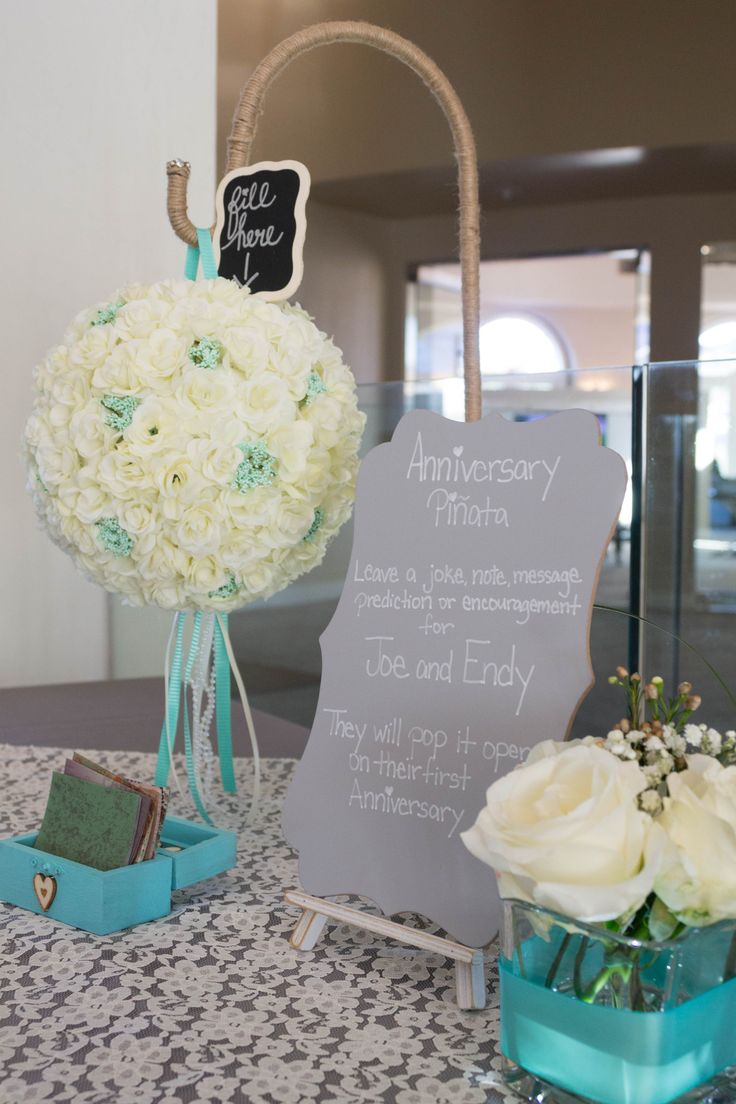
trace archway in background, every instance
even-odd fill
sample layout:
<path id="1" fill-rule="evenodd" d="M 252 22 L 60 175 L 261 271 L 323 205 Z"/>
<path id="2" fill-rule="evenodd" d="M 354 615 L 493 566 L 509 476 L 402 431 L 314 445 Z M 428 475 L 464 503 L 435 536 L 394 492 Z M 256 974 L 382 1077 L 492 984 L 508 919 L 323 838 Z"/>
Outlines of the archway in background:
<path id="1" fill-rule="evenodd" d="M 570 367 L 568 353 L 560 337 L 547 323 L 533 316 L 520 313 L 498 315 L 481 326 L 479 335 L 481 370 L 483 374 L 502 375 L 553 374 L 566 371 Z"/>

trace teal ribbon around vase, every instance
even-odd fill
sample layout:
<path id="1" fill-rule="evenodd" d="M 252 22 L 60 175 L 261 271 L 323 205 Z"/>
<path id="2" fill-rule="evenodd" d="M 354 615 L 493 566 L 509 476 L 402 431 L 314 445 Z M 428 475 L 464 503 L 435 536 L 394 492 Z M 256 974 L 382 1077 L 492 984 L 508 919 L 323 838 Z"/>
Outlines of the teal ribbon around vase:
<path id="1" fill-rule="evenodd" d="M 551 990 L 529 977 L 518 976 L 509 960 L 501 956 L 499 960 L 501 1011 L 501 1048 L 504 1056 L 521 1069 L 582 1098 L 604 1104 L 670 1104 L 736 1062 L 733 1022 L 736 1015 L 736 979 L 726 982 L 664 1011 L 639 1011 L 589 1004 L 574 998 L 571 993 Z M 541 955 L 546 961 L 548 939 L 536 938 L 524 943 L 525 966 L 534 976 L 534 952 L 541 944 Z M 722 947 L 720 961 L 726 957 Z"/>

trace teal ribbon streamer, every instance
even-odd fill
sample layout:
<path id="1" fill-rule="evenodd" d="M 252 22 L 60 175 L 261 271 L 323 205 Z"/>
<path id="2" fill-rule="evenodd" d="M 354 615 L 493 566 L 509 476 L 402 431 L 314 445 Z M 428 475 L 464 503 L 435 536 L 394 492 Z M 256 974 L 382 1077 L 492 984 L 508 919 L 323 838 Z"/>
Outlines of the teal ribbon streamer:
<path id="1" fill-rule="evenodd" d="M 230 666 L 223 633 L 219 619 L 215 617 L 214 634 L 215 689 L 215 712 L 218 752 L 222 784 L 226 793 L 236 793 L 237 789 L 234 771 L 232 744 L 231 713 L 231 695 Z M 221 616 L 227 632 L 227 614 Z"/>
<path id="2" fill-rule="evenodd" d="M 191 281 L 196 280 L 199 266 L 200 251 L 198 246 L 188 245 L 185 264 L 185 278 Z"/>
<path id="3" fill-rule="evenodd" d="M 197 611 L 194 615 L 193 629 L 184 677 L 184 688 L 185 698 L 183 720 L 186 769 L 191 793 L 196 807 L 205 822 L 212 825 L 212 820 L 207 812 L 199 792 L 196 776 L 188 706 L 186 695 L 199 645 L 201 630 L 201 612 Z"/>
<path id="4" fill-rule="evenodd" d="M 175 615 L 175 645 L 169 675 L 167 700 L 165 704 L 166 713 L 161 734 L 158 757 L 154 781 L 156 786 L 167 786 L 170 768 L 170 752 L 167 734 L 167 720 L 173 750 L 175 744 L 178 725 L 181 691 L 183 648 L 183 637 L 186 618 L 186 613 L 178 611 Z"/>
<path id="5" fill-rule="evenodd" d="M 192 636 L 185 670 L 183 671 L 183 638 L 187 613 L 180 610 L 175 616 L 175 646 L 170 669 L 166 713 L 161 735 L 154 783 L 158 786 L 167 786 L 171 767 L 171 752 L 174 748 L 178 726 L 182 687 L 184 692 L 183 722 L 186 768 L 191 793 L 198 811 L 207 824 L 213 824 L 201 799 L 197 783 L 186 689 L 189 683 L 199 644 L 201 632 L 201 612 L 195 612 Z M 214 638 L 215 668 L 215 702 L 216 724 L 221 776 L 225 792 L 236 793 L 232 747 L 229 661 L 220 624 L 215 620 Z M 205 280 L 218 277 L 213 251 L 211 234 L 208 228 L 197 228 L 198 246 L 188 245 L 185 266 L 185 278 L 196 281 L 200 262 Z M 171 750 L 167 736 L 167 727 L 171 737 Z"/>
<path id="6" fill-rule="evenodd" d="M 199 791 L 196 775 L 187 690 L 200 645 L 202 612 L 194 613 L 192 634 L 186 661 L 184 664 L 184 633 L 188 614 L 182 610 L 175 614 L 173 634 L 175 642 L 168 675 L 168 693 L 165 705 L 166 714 L 162 727 L 154 782 L 158 786 L 168 786 L 172 755 L 175 747 L 183 690 L 183 729 L 186 770 L 191 794 L 198 811 L 207 824 L 212 824 Z M 213 644 L 215 676 L 215 714 L 220 772 L 225 793 L 237 793 L 233 759 L 230 684 L 230 666 L 223 631 L 219 622 L 215 617 Z M 227 633 L 227 616 L 221 616 Z M 171 737 L 171 749 L 166 729 Z"/>
<path id="7" fill-rule="evenodd" d="M 196 280 L 200 261 L 201 260 L 203 275 L 205 279 L 213 279 L 218 277 L 217 267 L 215 263 L 210 231 L 206 228 L 197 228 L 198 246 L 189 245 L 188 247 L 185 265 L 185 277 L 190 280 Z"/>

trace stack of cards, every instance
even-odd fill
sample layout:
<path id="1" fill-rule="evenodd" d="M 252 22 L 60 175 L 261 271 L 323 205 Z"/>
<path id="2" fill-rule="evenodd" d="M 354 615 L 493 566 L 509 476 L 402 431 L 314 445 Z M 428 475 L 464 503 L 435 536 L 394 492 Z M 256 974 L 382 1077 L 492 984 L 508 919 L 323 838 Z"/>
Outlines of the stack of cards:
<path id="1" fill-rule="evenodd" d="M 63 772 L 54 771 L 43 821 L 34 846 L 40 850 L 102 870 L 107 870 L 153 858 L 159 845 L 160 835 L 168 801 L 168 790 L 117 775 L 77 753 L 66 761 Z"/>

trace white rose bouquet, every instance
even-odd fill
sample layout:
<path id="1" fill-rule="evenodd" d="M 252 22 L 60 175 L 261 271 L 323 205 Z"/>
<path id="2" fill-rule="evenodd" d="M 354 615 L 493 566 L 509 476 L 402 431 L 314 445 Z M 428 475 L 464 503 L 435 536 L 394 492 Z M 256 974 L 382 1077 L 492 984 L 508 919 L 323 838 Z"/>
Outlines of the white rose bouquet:
<path id="1" fill-rule="evenodd" d="M 462 840 L 471 852 L 495 869 L 501 896 L 529 902 L 584 922 L 604 924 L 607 929 L 645 940 L 674 939 L 688 928 L 736 918 L 736 731 L 721 732 L 689 720 L 701 702 L 689 683 L 682 683 L 673 697 L 667 699 L 661 677 L 647 683 L 621 667 L 609 681 L 625 688 L 630 711 L 604 738 L 587 737 L 580 741 L 542 743 L 532 750 L 525 762 L 487 789 L 487 804 Z"/>
<path id="2" fill-rule="evenodd" d="M 61 342 L 37 369 L 34 407 L 24 432 L 27 466 L 36 512 L 54 541 L 70 554 L 85 575 L 134 605 L 153 604 L 164 608 L 227 611 L 272 594 L 321 561 L 328 543 L 351 512 L 364 417 L 357 409 L 355 383 L 338 350 L 298 306 L 266 302 L 228 280 L 222 278 L 125 287 L 105 302 L 80 313 Z"/>

